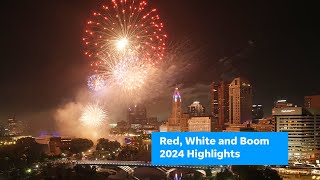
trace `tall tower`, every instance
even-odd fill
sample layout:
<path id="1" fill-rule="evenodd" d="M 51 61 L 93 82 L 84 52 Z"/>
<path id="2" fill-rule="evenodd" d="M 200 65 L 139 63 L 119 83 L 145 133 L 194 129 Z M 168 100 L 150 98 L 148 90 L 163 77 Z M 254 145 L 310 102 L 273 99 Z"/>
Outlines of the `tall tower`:
<path id="1" fill-rule="evenodd" d="M 18 122 L 15 117 L 14 114 L 12 117 L 8 118 L 8 122 L 7 120 L 8 126 L 8 130 L 7 135 L 12 136 L 21 135 L 22 131 L 21 122 Z"/>
<path id="2" fill-rule="evenodd" d="M 127 114 L 128 122 L 131 126 L 144 125 L 147 123 L 147 114 L 146 107 L 143 105 L 141 104 L 137 104 L 139 105 L 135 105 L 128 108 Z"/>
<path id="3" fill-rule="evenodd" d="M 221 127 L 222 126 L 227 122 L 228 122 L 229 118 L 229 84 L 223 81 L 222 81 L 219 86 L 218 89 L 218 123 Z"/>
<path id="4" fill-rule="evenodd" d="M 169 123 L 169 124 L 173 124 L 176 125 L 180 123 L 179 120 L 180 119 L 182 118 L 182 114 L 181 101 L 181 96 L 179 91 L 178 88 L 175 88 L 175 90 L 173 94 L 172 105 L 172 112 L 171 117 Z"/>
<path id="5" fill-rule="evenodd" d="M 214 120 L 217 121 L 218 119 L 218 91 L 219 85 L 217 83 L 213 82 L 212 84 L 211 93 L 211 99 L 212 115 Z"/>
<path id="6" fill-rule="evenodd" d="M 229 123 L 234 124 L 241 124 L 245 122 L 245 121 L 252 120 L 252 89 L 251 85 L 248 80 L 238 77 L 233 80 L 229 86 Z"/>
<path id="7" fill-rule="evenodd" d="M 214 131 L 221 131 L 224 127 L 225 123 L 229 121 L 229 84 L 223 81 L 222 81 L 218 83 L 214 82 L 212 84 L 211 93 L 211 97 L 213 122 Z"/>

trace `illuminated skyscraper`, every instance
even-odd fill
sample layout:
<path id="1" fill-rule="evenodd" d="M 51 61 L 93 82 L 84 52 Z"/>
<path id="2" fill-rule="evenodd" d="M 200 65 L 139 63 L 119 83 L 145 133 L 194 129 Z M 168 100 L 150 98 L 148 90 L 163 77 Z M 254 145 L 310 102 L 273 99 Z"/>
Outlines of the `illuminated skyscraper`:
<path id="1" fill-rule="evenodd" d="M 181 95 L 177 87 L 175 90 L 173 94 L 172 105 L 172 112 L 170 118 L 168 118 L 167 129 L 170 132 L 178 132 L 182 131 L 183 132 L 188 130 L 188 119 L 189 115 L 188 114 L 184 114 L 181 106 L 182 104 L 182 100 Z"/>
<path id="2" fill-rule="evenodd" d="M 274 119 L 276 123 L 276 132 L 288 132 L 288 142 L 289 164 L 297 161 L 303 161 L 301 162 L 319 160 L 320 156 L 320 110 L 315 109 L 311 109 L 299 107 L 276 107 L 272 109 L 273 120 Z"/>
<path id="3" fill-rule="evenodd" d="M 247 121 L 251 121 L 252 119 L 252 89 L 251 85 L 248 80 L 239 77 L 237 78 L 236 78 L 230 83 L 229 88 L 229 123 L 234 124 L 241 124 Z"/>
<path id="4" fill-rule="evenodd" d="M 169 123 L 170 124 L 179 124 L 179 120 L 182 116 L 181 100 L 181 96 L 179 91 L 178 88 L 175 88 L 175 90 L 173 94 L 172 105 L 172 112 L 171 117 Z"/>

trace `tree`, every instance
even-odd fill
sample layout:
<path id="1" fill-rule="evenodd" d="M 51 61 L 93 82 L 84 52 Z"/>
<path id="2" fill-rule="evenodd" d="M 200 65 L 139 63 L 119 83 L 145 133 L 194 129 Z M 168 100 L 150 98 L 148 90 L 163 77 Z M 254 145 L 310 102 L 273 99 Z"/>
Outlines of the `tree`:
<path id="1" fill-rule="evenodd" d="M 121 144 L 119 142 L 115 141 L 110 141 L 107 139 L 102 138 L 98 140 L 98 144 L 97 145 L 96 150 L 100 150 L 104 149 L 106 151 L 111 151 L 109 152 L 113 151 L 118 150 L 116 149 L 120 148 Z"/>
<path id="2" fill-rule="evenodd" d="M 205 171 L 206 173 L 206 177 L 211 177 L 212 175 L 212 173 L 210 169 L 206 169 Z"/>
<path id="3" fill-rule="evenodd" d="M 275 180 L 279 180 L 283 179 L 281 177 L 276 170 L 271 169 L 271 168 L 268 167 L 264 169 L 263 173 L 264 179 L 268 180 L 270 179 Z"/>
<path id="4" fill-rule="evenodd" d="M 125 146 L 120 152 L 118 156 L 118 160 L 135 160 L 136 158 L 136 156 L 138 153 L 139 152 L 137 148 L 132 146 Z"/>
<path id="5" fill-rule="evenodd" d="M 88 139 L 76 138 L 71 140 L 71 152 L 74 153 L 78 153 L 89 150 L 93 145 L 93 142 L 90 140 Z"/>
<path id="6" fill-rule="evenodd" d="M 217 172 L 216 179 L 217 180 L 235 180 L 235 177 L 231 171 L 227 169 L 224 169 L 224 170 L 218 173 Z"/>
<path id="7" fill-rule="evenodd" d="M 270 179 L 281 180 L 281 178 L 277 172 L 277 171 L 270 169 L 272 168 L 261 166 L 233 166 L 232 169 L 235 174 L 237 174 L 240 180 L 257 180 L 255 179 L 264 180 L 268 180 Z"/>

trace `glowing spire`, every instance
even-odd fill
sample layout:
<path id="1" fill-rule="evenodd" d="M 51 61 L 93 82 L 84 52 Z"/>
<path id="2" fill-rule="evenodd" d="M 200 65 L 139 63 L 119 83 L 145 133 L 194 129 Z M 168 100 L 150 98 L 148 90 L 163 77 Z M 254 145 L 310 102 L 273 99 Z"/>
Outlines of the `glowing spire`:
<path id="1" fill-rule="evenodd" d="M 174 102 L 181 102 L 181 96 L 179 91 L 177 87 L 176 87 L 174 92 L 173 97 Z"/>

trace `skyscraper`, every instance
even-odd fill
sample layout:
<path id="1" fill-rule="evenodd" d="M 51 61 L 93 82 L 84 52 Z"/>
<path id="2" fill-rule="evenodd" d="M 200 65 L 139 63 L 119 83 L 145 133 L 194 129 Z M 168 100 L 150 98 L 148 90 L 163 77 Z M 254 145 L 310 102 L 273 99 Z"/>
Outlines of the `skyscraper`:
<path id="1" fill-rule="evenodd" d="M 213 124 L 213 130 L 216 131 L 220 131 L 224 128 L 224 124 L 229 121 L 229 84 L 224 81 L 222 81 L 219 83 L 212 82 L 211 97 L 212 108 Z"/>
<path id="2" fill-rule="evenodd" d="M 22 132 L 23 130 L 22 123 L 21 121 L 17 121 L 15 117 L 16 116 L 11 116 L 13 117 L 8 118 L 8 126 L 7 130 L 6 135 L 13 136 L 21 135 L 24 132 Z"/>
<path id="3" fill-rule="evenodd" d="M 205 114 L 205 108 L 201 105 L 199 101 L 195 101 L 189 106 L 188 107 L 188 112 L 190 117 L 199 116 L 204 116 Z"/>
<path id="4" fill-rule="evenodd" d="M 237 78 L 236 78 L 230 83 L 229 88 L 229 123 L 234 124 L 241 124 L 245 122 L 245 121 L 252 120 L 252 89 L 251 85 L 248 80 L 239 77 Z"/>
<path id="5" fill-rule="evenodd" d="M 128 123 L 129 123 L 131 127 L 136 127 L 141 126 L 147 123 L 147 114 L 146 107 L 142 105 L 138 104 L 140 105 L 135 105 L 131 107 L 128 108 Z"/>
<path id="6" fill-rule="evenodd" d="M 302 161 L 312 161 L 320 159 L 320 140 L 319 136 L 320 132 L 320 111 L 315 109 L 310 109 L 299 107 L 280 107 L 276 108 L 273 108 L 272 111 L 273 118 L 276 123 L 276 132 L 288 132 L 288 144 L 289 158 L 289 162 Z"/>
<path id="7" fill-rule="evenodd" d="M 258 120 L 263 118 L 264 117 L 263 106 L 260 104 L 254 104 L 256 105 L 252 105 L 252 121 L 256 123 Z"/>
<path id="8" fill-rule="evenodd" d="M 211 104 L 212 110 L 211 114 L 214 120 L 217 121 L 218 121 L 218 115 L 219 111 L 218 108 L 219 110 L 218 103 L 218 90 L 219 84 L 214 82 L 212 83 L 211 94 Z"/>
<path id="9" fill-rule="evenodd" d="M 172 109 L 171 118 L 169 120 L 169 124 L 179 124 L 179 120 L 182 116 L 181 100 L 181 96 L 179 91 L 178 88 L 175 88 L 175 90 L 173 94 L 172 105 Z"/>
<path id="10" fill-rule="evenodd" d="M 172 105 L 172 112 L 170 118 L 168 118 L 167 129 L 170 132 L 178 132 L 182 131 L 183 132 L 188 130 L 188 119 L 189 115 L 188 114 L 184 114 L 181 106 L 182 104 L 182 100 L 181 95 L 178 88 L 175 88 L 175 90 L 173 94 Z"/>
<path id="11" fill-rule="evenodd" d="M 218 123 L 221 127 L 222 126 L 227 122 L 229 121 L 229 84 L 223 81 L 222 81 L 218 87 Z"/>

